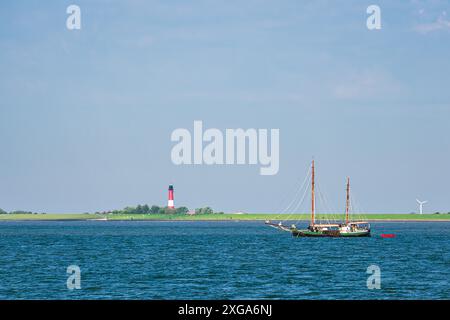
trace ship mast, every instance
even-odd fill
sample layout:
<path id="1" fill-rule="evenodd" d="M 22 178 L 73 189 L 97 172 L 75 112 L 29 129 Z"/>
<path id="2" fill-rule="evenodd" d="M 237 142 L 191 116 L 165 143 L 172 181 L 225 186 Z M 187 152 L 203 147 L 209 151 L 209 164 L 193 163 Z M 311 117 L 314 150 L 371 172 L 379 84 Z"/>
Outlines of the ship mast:
<path id="1" fill-rule="evenodd" d="M 349 215 L 350 197 L 350 189 L 349 176 L 347 179 L 346 200 L 346 215 L 345 220 L 347 225 L 349 222 Z"/>
<path id="2" fill-rule="evenodd" d="M 312 162 L 312 186 L 311 191 L 312 189 L 311 206 L 311 225 L 314 225 L 315 223 L 315 174 L 314 159 Z"/>

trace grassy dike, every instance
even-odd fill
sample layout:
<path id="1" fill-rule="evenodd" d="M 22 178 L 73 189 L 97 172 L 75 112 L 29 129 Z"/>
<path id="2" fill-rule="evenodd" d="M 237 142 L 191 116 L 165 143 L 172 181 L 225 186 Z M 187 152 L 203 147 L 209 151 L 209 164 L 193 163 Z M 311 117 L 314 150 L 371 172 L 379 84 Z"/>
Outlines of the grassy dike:
<path id="1" fill-rule="evenodd" d="M 151 214 L 146 215 L 138 214 L 121 214 L 115 215 L 111 214 L 106 216 L 108 220 L 115 221 L 135 221 L 148 220 L 171 221 L 256 221 L 275 220 L 286 219 L 289 215 L 289 220 L 309 220 L 310 214 L 277 215 L 279 214 L 215 214 L 195 215 L 191 216 L 187 215 Z M 94 220 L 105 219 L 105 216 L 93 214 L 1 214 L 0 221 L 55 221 L 86 220 Z M 450 214 L 425 214 L 421 215 L 417 214 L 365 214 L 364 217 L 369 221 L 450 221 Z M 319 214 L 318 219 L 326 219 L 327 216 L 320 216 Z"/>

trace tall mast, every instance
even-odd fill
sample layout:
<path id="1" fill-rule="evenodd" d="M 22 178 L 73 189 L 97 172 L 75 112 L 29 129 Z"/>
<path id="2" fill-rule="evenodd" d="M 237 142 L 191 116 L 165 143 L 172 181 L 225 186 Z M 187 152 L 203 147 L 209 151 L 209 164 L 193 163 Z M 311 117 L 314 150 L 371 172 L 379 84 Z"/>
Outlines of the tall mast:
<path id="1" fill-rule="evenodd" d="M 314 225 L 315 223 L 315 174 L 314 159 L 312 162 L 312 186 L 311 191 L 312 189 L 311 206 L 311 224 Z"/>
<path id="2" fill-rule="evenodd" d="M 346 203 L 346 215 L 345 220 L 347 225 L 349 222 L 349 215 L 350 197 L 350 187 L 349 178 L 347 178 L 347 182 Z"/>

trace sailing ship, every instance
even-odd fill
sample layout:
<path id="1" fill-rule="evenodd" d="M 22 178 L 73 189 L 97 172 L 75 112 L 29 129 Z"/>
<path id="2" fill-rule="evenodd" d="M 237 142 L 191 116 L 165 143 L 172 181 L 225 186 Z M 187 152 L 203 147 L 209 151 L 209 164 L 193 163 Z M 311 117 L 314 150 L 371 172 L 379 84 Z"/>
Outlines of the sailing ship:
<path id="1" fill-rule="evenodd" d="M 371 237 L 370 224 L 366 221 L 354 221 L 350 220 L 350 181 L 347 177 L 346 200 L 346 204 L 345 217 L 344 221 L 336 223 L 324 223 L 316 222 L 316 207 L 315 184 L 315 167 L 313 159 L 311 169 L 311 218 L 309 226 L 305 229 L 298 229 L 294 224 L 290 226 L 283 225 L 281 222 L 277 224 L 270 221 L 266 221 L 266 224 L 281 230 L 291 232 L 294 237 Z"/>

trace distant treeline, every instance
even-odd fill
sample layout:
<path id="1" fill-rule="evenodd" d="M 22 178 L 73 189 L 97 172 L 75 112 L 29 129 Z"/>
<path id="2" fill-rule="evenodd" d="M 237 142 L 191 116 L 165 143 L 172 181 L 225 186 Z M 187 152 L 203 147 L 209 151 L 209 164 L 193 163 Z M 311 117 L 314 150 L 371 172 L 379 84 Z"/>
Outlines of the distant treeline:
<path id="1" fill-rule="evenodd" d="M 7 212 L 4 210 L 0 208 L 0 214 L 45 214 L 44 212 L 42 213 L 33 212 L 29 211 L 18 210 L 9 212 Z"/>
<path id="2" fill-rule="evenodd" d="M 200 208 L 195 209 L 195 211 L 191 211 L 186 207 L 179 207 L 174 209 L 166 207 L 162 207 L 155 205 L 150 206 L 146 204 L 142 205 L 138 205 L 135 207 L 126 207 L 121 210 L 106 211 L 100 212 L 95 212 L 95 214 L 189 214 L 223 214 L 223 212 L 214 212 L 212 208 L 208 207 Z M 0 208 L 0 214 L 44 214 L 46 213 L 41 213 L 19 210 L 8 212 Z M 86 214 L 90 214 L 87 211 Z"/>
<path id="3" fill-rule="evenodd" d="M 186 207 L 182 206 L 177 208 L 162 207 L 155 205 L 150 206 L 146 204 L 142 205 L 138 205 L 135 207 L 126 207 L 121 210 L 117 210 L 102 212 L 95 212 L 98 214 L 189 214 L 187 213 L 196 214 L 223 214 L 223 212 L 215 212 L 212 208 L 208 207 L 200 208 L 195 209 L 195 211 L 191 211 Z"/>

